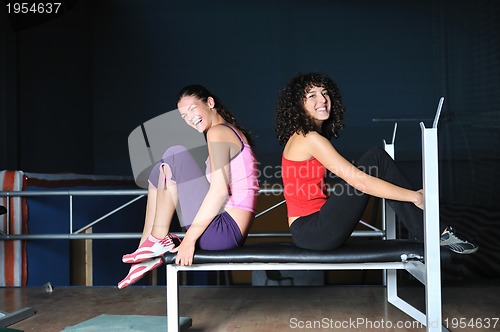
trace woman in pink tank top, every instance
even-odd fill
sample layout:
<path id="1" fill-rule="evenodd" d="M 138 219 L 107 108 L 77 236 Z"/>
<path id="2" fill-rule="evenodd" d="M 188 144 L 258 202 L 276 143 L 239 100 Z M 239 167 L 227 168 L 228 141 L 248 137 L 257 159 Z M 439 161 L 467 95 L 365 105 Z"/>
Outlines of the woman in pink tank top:
<path id="1" fill-rule="evenodd" d="M 161 255 L 168 251 L 177 252 L 176 265 L 192 265 L 195 248 L 207 250 L 223 250 L 230 249 L 243 245 L 255 216 L 256 199 L 259 189 L 257 175 L 257 162 L 252 149 L 252 140 L 248 134 L 222 104 L 219 98 L 200 85 L 191 85 L 181 90 L 178 95 L 177 102 L 178 111 L 188 126 L 205 135 L 209 156 L 206 162 L 206 170 L 202 171 L 189 151 L 184 146 L 171 146 L 164 154 L 161 162 L 153 170 L 149 178 L 148 198 L 143 233 L 138 249 L 134 253 L 123 255 L 123 262 L 132 264 L 128 274 L 117 286 L 123 288 L 136 282 L 147 272 L 161 265 Z M 182 242 L 168 232 L 175 211 L 187 232 Z"/>

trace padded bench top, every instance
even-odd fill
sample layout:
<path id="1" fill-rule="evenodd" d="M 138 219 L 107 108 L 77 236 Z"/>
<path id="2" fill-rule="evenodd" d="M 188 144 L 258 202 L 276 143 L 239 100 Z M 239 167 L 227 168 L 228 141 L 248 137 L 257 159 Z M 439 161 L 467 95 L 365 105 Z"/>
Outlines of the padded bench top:
<path id="1" fill-rule="evenodd" d="M 301 249 L 290 243 L 284 243 L 266 242 L 246 245 L 242 247 L 230 250 L 213 251 L 203 250 L 196 250 L 194 257 L 193 264 L 214 263 L 363 263 L 398 262 L 402 261 L 401 255 L 405 254 L 408 260 L 423 258 L 423 243 L 416 242 L 408 240 L 364 240 L 350 243 L 336 249 L 321 251 Z M 175 254 L 167 252 L 163 257 L 164 263 L 169 264 L 175 263 Z"/>

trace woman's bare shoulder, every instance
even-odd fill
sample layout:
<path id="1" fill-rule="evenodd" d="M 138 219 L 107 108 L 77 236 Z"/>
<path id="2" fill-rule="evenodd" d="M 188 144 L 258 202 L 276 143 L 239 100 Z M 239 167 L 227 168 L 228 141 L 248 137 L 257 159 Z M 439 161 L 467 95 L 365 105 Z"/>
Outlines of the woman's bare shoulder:
<path id="1" fill-rule="evenodd" d="M 310 132 L 304 135 L 297 133 L 291 136 L 289 140 L 285 146 L 284 153 L 285 158 L 296 160 L 305 160 L 310 159 L 313 155 L 315 149 L 321 146 L 326 144 L 330 144 L 328 140 L 318 133 L 316 132 Z"/>
<path id="2" fill-rule="evenodd" d="M 231 129 L 226 126 L 222 125 L 216 125 L 211 127 L 206 131 L 207 140 L 212 141 L 229 141 L 227 140 L 232 137 L 230 136 L 235 134 L 233 133 L 232 133 Z"/>
<path id="3" fill-rule="evenodd" d="M 303 136 L 303 139 L 304 143 L 305 143 L 312 146 L 322 145 L 326 144 L 331 145 L 331 143 L 328 139 L 317 132 L 316 131 L 312 131 Z"/>

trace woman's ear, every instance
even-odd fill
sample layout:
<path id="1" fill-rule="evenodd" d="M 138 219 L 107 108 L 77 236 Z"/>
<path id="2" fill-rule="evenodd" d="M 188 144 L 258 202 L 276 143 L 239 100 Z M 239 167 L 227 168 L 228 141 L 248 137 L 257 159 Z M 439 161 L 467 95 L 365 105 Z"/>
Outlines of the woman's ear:
<path id="1" fill-rule="evenodd" d="M 207 103 L 210 108 L 214 108 L 215 106 L 215 102 L 213 98 L 214 97 L 209 96 L 207 99 Z"/>

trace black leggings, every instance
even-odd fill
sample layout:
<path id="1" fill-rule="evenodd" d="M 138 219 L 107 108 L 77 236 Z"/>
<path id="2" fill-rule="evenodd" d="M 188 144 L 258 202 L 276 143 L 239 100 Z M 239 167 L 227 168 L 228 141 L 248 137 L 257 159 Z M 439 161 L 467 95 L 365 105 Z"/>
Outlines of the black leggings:
<path id="1" fill-rule="evenodd" d="M 294 243 L 299 247 L 307 249 L 318 250 L 333 249 L 342 246 L 349 237 L 357 225 L 365 209 L 370 196 L 356 190 L 342 179 L 340 184 L 336 184 L 330 196 L 318 212 L 305 216 L 300 217 L 293 222 L 290 228 Z M 369 174 L 404 188 L 413 189 L 407 179 L 397 167 L 391 157 L 381 148 L 373 148 L 365 153 L 355 164 L 359 168 Z M 423 237 L 423 212 L 412 203 L 388 200 L 388 204 L 393 208 L 399 219 L 416 239 L 422 241 Z"/>

